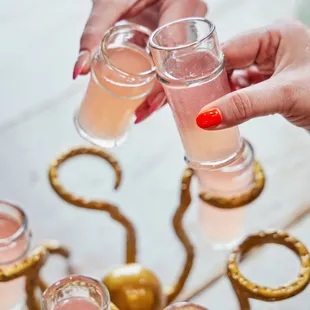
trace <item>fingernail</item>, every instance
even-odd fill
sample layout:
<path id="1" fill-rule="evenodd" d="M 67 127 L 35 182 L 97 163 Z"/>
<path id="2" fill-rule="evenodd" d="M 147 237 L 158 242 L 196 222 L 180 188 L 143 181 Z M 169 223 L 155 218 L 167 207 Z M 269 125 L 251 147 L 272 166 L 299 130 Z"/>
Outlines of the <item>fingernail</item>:
<path id="1" fill-rule="evenodd" d="M 155 98 L 150 105 L 149 112 L 152 113 L 158 109 L 164 104 L 166 100 L 166 96 L 164 92 L 162 92 L 158 94 Z"/>
<path id="2" fill-rule="evenodd" d="M 249 82 L 244 78 L 243 77 L 239 77 L 235 80 L 237 80 L 237 82 L 242 88 L 250 86 Z"/>
<path id="3" fill-rule="evenodd" d="M 220 111 L 217 109 L 215 108 L 201 113 L 197 116 L 196 121 L 196 122 L 199 127 L 203 129 L 207 129 L 218 126 L 222 121 L 222 117 Z"/>
<path id="4" fill-rule="evenodd" d="M 79 54 L 79 56 L 75 64 L 73 72 L 73 79 L 76 79 L 78 75 L 80 75 L 88 61 L 89 61 L 90 55 L 88 51 L 81 51 Z"/>
<path id="5" fill-rule="evenodd" d="M 140 113 L 137 117 L 136 115 L 136 120 L 135 120 L 134 124 L 137 124 L 141 122 L 151 114 L 148 112 L 143 112 L 145 113 Z"/>

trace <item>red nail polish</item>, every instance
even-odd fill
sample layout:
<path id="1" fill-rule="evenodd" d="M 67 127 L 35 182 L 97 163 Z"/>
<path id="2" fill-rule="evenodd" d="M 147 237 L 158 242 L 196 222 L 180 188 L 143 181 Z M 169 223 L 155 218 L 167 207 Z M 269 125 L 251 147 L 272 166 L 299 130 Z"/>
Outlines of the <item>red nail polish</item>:
<path id="1" fill-rule="evenodd" d="M 77 60 L 74 67 L 73 74 L 73 79 L 76 79 L 78 75 L 80 75 L 88 62 L 90 59 L 90 55 L 88 51 L 81 51 Z"/>
<path id="2" fill-rule="evenodd" d="M 73 79 L 76 79 L 77 76 L 80 75 L 80 74 L 82 71 L 84 67 L 85 66 L 77 66 L 74 68 L 73 75 Z"/>
<path id="3" fill-rule="evenodd" d="M 197 116 L 196 121 L 197 125 L 201 128 L 203 129 L 207 129 L 218 126 L 222 121 L 222 117 L 219 110 L 214 108 L 214 109 L 209 110 L 201 113 Z"/>

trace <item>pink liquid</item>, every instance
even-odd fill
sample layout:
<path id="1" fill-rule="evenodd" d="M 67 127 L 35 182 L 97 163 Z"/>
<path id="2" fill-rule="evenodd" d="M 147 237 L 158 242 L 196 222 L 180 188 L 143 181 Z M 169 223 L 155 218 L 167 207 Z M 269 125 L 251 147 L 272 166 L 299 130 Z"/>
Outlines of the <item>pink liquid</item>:
<path id="1" fill-rule="evenodd" d="M 19 303 L 22 302 L 25 294 L 24 285 L 25 287 L 25 281 L 23 277 L 4 283 L 0 283 L 0 310 L 10 310 Z M 21 259 L 27 248 L 27 241 L 25 238 L 21 237 L 11 244 L 11 246 L 5 247 L 0 247 L 0 268 L 8 266 L 7 262 L 17 263 L 19 259 Z M 20 224 L 12 217 L 4 213 L 0 213 L 0 239 L 4 239 L 9 237 L 13 235 L 20 228 Z"/>
<path id="2" fill-rule="evenodd" d="M 211 206 L 200 200 L 199 201 L 198 216 L 200 225 L 204 236 L 208 241 L 214 245 L 233 245 L 243 237 L 245 222 L 246 208 L 228 209 L 221 209 Z M 199 187 L 201 192 L 205 192 L 224 197 L 230 197 L 233 195 L 240 194 L 247 190 L 253 183 L 253 167 L 251 166 L 236 171 L 226 172 L 219 170 L 210 171 L 204 170 L 198 170 L 196 173 L 199 179 Z M 242 162 L 243 158 L 240 158 L 237 162 L 231 165 L 232 167 Z"/>
<path id="3" fill-rule="evenodd" d="M 90 135 L 99 139 L 112 140 L 116 140 L 120 139 L 125 135 L 133 121 L 135 111 L 140 104 L 144 101 L 146 93 L 151 90 L 154 80 L 145 83 L 141 78 L 136 85 L 131 84 L 129 78 L 125 79 L 120 73 L 110 68 L 106 63 L 104 64 L 95 59 L 93 62 L 92 74 L 87 91 L 81 106 L 79 117 L 80 126 Z M 124 47 L 114 48 L 109 50 L 109 57 L 116 67 L 121 70 L 130 74 L 136 74 L 150 70 L 152 66 L 150 58 L 143 50 L 135 50 L 131 48 Z M 127 98 L 134 97 L 142 95 L 142 98 L 130 100 Z"/>
<path id="4" fill-rule="evenodd" d="M 55 306 L 54 310 L 100 310 L 101 308 L 88 298 L 78 297 L 71 297 L 61 302 Z"/>
<path id="5" fill-rule="evenodd" d="M 199 111 L 207 104 L 217 99 L 230 92 L 230 89 L 227 77 L 226 72 L 222 71 L 210 81 L 200 83 L 200 85 L 190 87 L 186 85 L 188 81 L 196 81 L 211 74 L 218 65 L 218 61 L 208 53 L 204 52 L 195 52 L 197 53 L 186 54 L 175 59 L 170 57 L 165 63 L 166 74 L 170 80 L 174 80 L 185 85 L 182 87 L 164 86 L 170 104 L 183 142 L 187 158 L 193 162 L 211 162 L 222 161 L 236 154 L 240 148 L 241 142 L 237 127 L 218 131 L 207 131 L 199 128 L 196 123 L 196 118 Z"/>

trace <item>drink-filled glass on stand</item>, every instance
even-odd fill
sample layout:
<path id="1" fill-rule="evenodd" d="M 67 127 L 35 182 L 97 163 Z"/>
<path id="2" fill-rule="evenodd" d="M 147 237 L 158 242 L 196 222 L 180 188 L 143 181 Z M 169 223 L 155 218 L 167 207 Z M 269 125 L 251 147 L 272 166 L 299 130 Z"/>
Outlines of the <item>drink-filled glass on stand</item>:
<path id="1" fill-rule="evenodd" d="M 90 79 L 87 90 L 80 107 L 75 115 L 75 123 L 77 130 L 81 136 L 90 142 L 100 147 L 107 148 L 118 146 L 125 140 L 129 130 L 135 119 L 135 111 L 145 99 L 152 89 L 155 82 L 155 69 L 148 49 L 147 44 L 151 31 L 143 26 L 130 23 L 115 26 L 106 32 L 98 49 L 91 62 L 91 68 Z"/>
<path id="2" fill-rule="evenodd" d="M 42 295 L 41 304 L 42 310 L 114 310 L 113 306 L 110 302 L 110 296 L 106 287 L 99 281 L 90 277 L 79 275 L 72 275 L 58 281 L 51 285 Z"/>
<path id="3" fill-rule="evenodd" d="M 155 66 L 157 70 L 157 76 L 165 91 L 185 150 L 185 159 L 189 166 L 195 170 L 198 177 L 200 190 L 225 197 L 246 191 L 254 184 L 253 169 L 254 155 L 251 147 L 240 135 L 238 127 L 213 131 L 208 131 L 200 128 L 196 122 L 197 115 L 204 106 L 229 93 L 231 89 L 225 69 L 225 59 L 219 44 L 215 27 L 213 23 L 206 19 L 197 17 L 178 20 L 162 26 L 153 32 L 149 40 L 149 44 Z M 204 231 L 208 236 L 211 242 L 229 244 L 242 233 L 244 220 L 244 210 L 239 209 L 233 210 L 220 210 L 201 201 L 199 207 L 199 220 Z M 219 231 L 221 226 L 225 227 L 226 231 Z"/>
<path id="4" fill-rule="evenodd" d="M 5 201 L 0 201 L 0 268 L 13 266 L 26 257 L 30 246 L 30 232 L 28 226 L 28 220 L 26 215 L 22 209 L 15 205 Z M 25 308 L 25 277 L 21 277 L 10 281 L 1 283 L 0 284 L 0 310 L 20 310 Z"/>

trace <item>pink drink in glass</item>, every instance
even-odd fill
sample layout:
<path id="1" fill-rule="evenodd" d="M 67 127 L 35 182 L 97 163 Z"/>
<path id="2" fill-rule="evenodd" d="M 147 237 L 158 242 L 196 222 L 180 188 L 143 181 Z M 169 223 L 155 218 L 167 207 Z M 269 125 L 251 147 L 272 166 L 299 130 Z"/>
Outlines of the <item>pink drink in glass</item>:
<path id="1" fill-rule="evenodd" d="M 88 298 L 78 297 L 72 297 L 61 302 L 55 306 L 54 310 L 101 310 L 100 306 L 97 305 L 89 299 Z"/>
<path id="2" fill-rule="evenodd" d="M 53 284 L 43 293 L 41 302 L 42 310 L 110 310 L 110 296 L 106 287 L 99 281 L 92 278 L 80 275 L 73 275 L 62 279 Z"/>
<path id="3" fill-rule="evenodd" d="M 22 218 L 24 215 L 21 210 L 17 209 L 17 207 L 1 201 L 0 204 L 0 269 L 16 264 L 25 257 L 27 251 L 29 246 L 29 242 L 25 223 Z M 0 310 L 10 310 L 14 308 L 18 305 L 18 307 L 22 307 L 24 303 L 25 293 L 25 281 L 24 276 L 4 283 L 0 283 Z"/>
<path id="4" fill-rule="evenodd" d="M 200 192 L 204 192 L 219 196 L 228 198 L 245 192 L 252 186 L 254 181 L 253 170 L 254 153 L 250 147 L 246 147 L 240 158 L 235 162 L 227 166 L 220 169 L 210 171 L 201 169 L 196 171 L 199 182 L 199 188 Z M 203 233 L 203 237 L 216 248 L 229 248 L 235 245 L 243 236 L 245 226 L 246 208 L 226 209 L 221 209 L 209 205 L 200 199 L 198 209 L 198 220 Z"/>
<path id="5" fill-rule="evenodd" d="M 135 111 L 141 104 L 152 89 L 155 81 L 155 69 L 151 58 L 146 49 L 147 40 L 150 34 L 149 30 L 134 24 L 126 24 L 112 28 L 104 37 L 100 48 L 92 61 L 91 68 L 91 76 L 87 91 L 75 119 L 75 123 L 78 131 L 82 137 L 99 146 L 108 148 L 118 146 L 125 140 L 127 133 L 135 118 Z"/>
<path id="6" fill-rule="evenodd" d="M 210 169 L 222 167 L 236 160 L 242 150 L 243 143 L 237 127 L 218 131 L 207 131 L 199 128 L 196 122 L 197 115 L 204 106 L 230 92 L 230 88 L 224 66 L 224 57 L 219 46 L 214 25 L 208 20 L 201 18 L 186 18 L 162 26 L 152 33 L 149 44 L 159 79 L 163 86 L 173 113 L 184 147 L 188 164 L 195 169 L 205 168 Z"/>
<path id="7" fill-rule="evenodd" d="M 230 92 L 230 88 L 225 70 L 223 69 L 209 81 L 201 82 L 196 86 L 191 86 L 175 87 L 168 85 L 164 86 L 165 91 L 173 112 L 184 146 L 187 158 L 191 162 L 220 162 L 225 160 L 238 152 L 241 146 L 241 142 L 238 129 L 237 127 L 218 131 L 206 131 L 197 126 L 196 122 L 196 118 L 199 112 L 204 106 Z M 192 52 L 176 59 L 168 59 L 165 64 L 166 73 L 171 80 L 187 80 L 198 79 L 211 75 L 215 66 L 218 61 L 207 52 Z"/>

